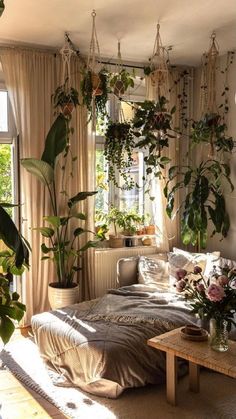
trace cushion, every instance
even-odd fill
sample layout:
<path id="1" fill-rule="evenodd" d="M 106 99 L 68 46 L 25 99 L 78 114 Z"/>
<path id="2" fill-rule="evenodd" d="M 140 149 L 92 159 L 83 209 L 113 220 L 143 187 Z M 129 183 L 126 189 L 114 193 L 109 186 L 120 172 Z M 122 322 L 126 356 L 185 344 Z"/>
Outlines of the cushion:
<path id="1" fill-rule="evenodd" d="M 221 272 L 220 268 L 222 268 L 226 265 L 231 269 L 236 269 L 236 261 L 221 257 L 217 257 L 219 258 L 212 258 L 211 264 L 209 261 L 209 264 L 207 266 L 208 271 L 207 272 L 205 275 L 211 276 L 214 273 L 212 272 L 216 272 L 220 274 Z"/>
<path id="2" fill-rule="evenodd" d="M 173 253 L 180 254 L 184 256 L 193 263 L 193 267 L 197 265 L 201 267 L 203 270 L 203 275 L 207 277 L 212 275 L 211 274 L 212 270 L 213 272 L 213 267 L 218 260 L 220 256 L 220 252 L 219 251 L 215 251 L 210 253 L 193 253 L 174 247 L 173 249 Z M 185 267 L 182 268 L 188 271 L 193 269 L 192 267 L 188 269 Z M 205 261 L 205 263 L 201 262 Z"/>
<path id="3" fill-rule="evenodd" d="M 169 286 L 169 265 L 167 261 L 162 258 L 156 255 L 152 257 L 141 256 L 139 260 L 138 269 L 138 282 L 141 284 L 150 285 L 154 285 L 161 291 L 167 291 Z"/>
<path id="4" fill-rule="evenodd" d="M 169 264 L 169 274 L 170 286 L 173 286 L 176 281 L 176 273 L 179 268 L 184 269 L 188 272 L 193 272 L 194 268 L 196 265 L 201 267 L 203 272 L 205 271 L 206 263 L 207 265 L 207 256 L 204 254 L 196 254 L 188 252 L 182 251 L 180 253 L 170 252 L 168 256 Z M 189 275 L 189 279 L 195 279 L 195 275 Z"/>

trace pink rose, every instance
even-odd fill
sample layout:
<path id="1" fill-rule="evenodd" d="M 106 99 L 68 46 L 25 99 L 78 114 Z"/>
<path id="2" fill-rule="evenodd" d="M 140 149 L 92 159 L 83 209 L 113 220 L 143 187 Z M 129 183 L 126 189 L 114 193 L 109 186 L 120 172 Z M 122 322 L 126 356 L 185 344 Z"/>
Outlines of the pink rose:
<path id="1" fill-rule="evenodd" d="M 194 269 L 194 274 L 200 274 L 202 272 L 202 268 L 199 266 L 195 266 Z"/>
<path id="2" fill-rule="evenodd" d="M 205 292 L 205 288 L 203 284 L 202 285 L 201 283 L 197 285 L 196 288 L 199 293 Z"/>
<path id="3" fill-rule="evenodd" d="M 228 284 L 229 280 L 227 276 L 225 275 L 220 275 L 217 279 L 219 285 L 223 286 Z"/>
<path id="4" fill-rule="evenodd" d="M 176 286 L 176 290 L 179 292 L 183 292 L 185 288 L 186 284 L 186 282 L 182 279 L 181 279 L 177 281 L 175 285 Z"/>
<path id="5" fill-rule="evenodd" d="M 225 293 L 223 288 L 219 285 L 215 284 L 212 284 L 208 287 L 207 292 L 207 296 L 210 301 L 216 302 L 220 301 L 225 297 Z"/>
<path id="6" fill-rule="evenodd" d="M 187 271 L 185 269 L 181 269 L 181 268 L 177 270 L 175 275 L 178 281 L 185 277 L 187 275 Z"/>

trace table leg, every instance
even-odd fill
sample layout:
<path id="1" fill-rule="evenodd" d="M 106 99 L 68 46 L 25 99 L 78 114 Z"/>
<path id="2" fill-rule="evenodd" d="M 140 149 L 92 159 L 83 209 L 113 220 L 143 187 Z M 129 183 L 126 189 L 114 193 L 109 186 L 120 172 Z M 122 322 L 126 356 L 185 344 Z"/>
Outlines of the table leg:
<path id="1" fill-rule="evenodd" d="M 170 353 L 166 353 L 166 381 L 167 399 L 168 403 L 169 403 L 175 406 L 177 403 L 176 391 L 177 377 L 177 360 L 176 356 Z"/>
<path id="2" fill-rule="evenodd" d="M 196 364 L 192 362 L 189 362 L 189 387 L 190 391 L 197 392 L 195 393 L 199 392 L 200 385 L 199 380 L 199 365 Z"/>

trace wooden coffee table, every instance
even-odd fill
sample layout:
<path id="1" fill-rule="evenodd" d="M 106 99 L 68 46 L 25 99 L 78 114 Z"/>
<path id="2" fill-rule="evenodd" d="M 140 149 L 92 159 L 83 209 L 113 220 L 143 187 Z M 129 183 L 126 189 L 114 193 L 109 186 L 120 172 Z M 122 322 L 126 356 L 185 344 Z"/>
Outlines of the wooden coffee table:
<path id="1" fill-rule="evenodd" d="M 181 327 L 148 340 L 148 345 L 153 347 L 156 349 L 166 352 L 166 380 L 167 400 L 170 404 L 175 405 L 177 404 L 177 396 L 176 392 L 177 382 L 177 356 L 188 361 L 189 361 L 189 389 L 194 392 L 199 392 L 199 365 L 234 378 L 236 378 L 236 342 L 232 341 L 229 341 L 229 350 L 225 352 L 217 352 L 211 349 L 208 341 L 200 342 L 187 341 L 181 337 L 180 332 Z"/>

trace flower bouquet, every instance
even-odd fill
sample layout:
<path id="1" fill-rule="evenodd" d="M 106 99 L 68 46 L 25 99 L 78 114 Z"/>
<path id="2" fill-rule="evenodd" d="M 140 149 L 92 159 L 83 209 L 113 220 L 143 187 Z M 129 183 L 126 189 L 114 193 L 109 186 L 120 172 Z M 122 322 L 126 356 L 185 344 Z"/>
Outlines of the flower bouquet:
<path id="1" fill-rule="evenodd" d="M 210 320 L 210 340 L 212 348 L 218 351 L 224 351 L 228 349 L 228 333 L 231 329 L 232 325 L 236 326 L 234 315 L 236 312 L 236 269 L 230 269 L 228 265 L 226 265 L 222 268 L 220 268 L 220 274 L 214 266 L 211 277 L 207 278 L 203 276 L 201 267 L 197 266 L 194 267 L 194 271 L 189 273 L 183 269 L 176 270 L 176 281 L 175 285 L 177 292 L 184 293 L 186 299 L 188 300 L 193 313 L 197 315 L 202 319 Z"/>

